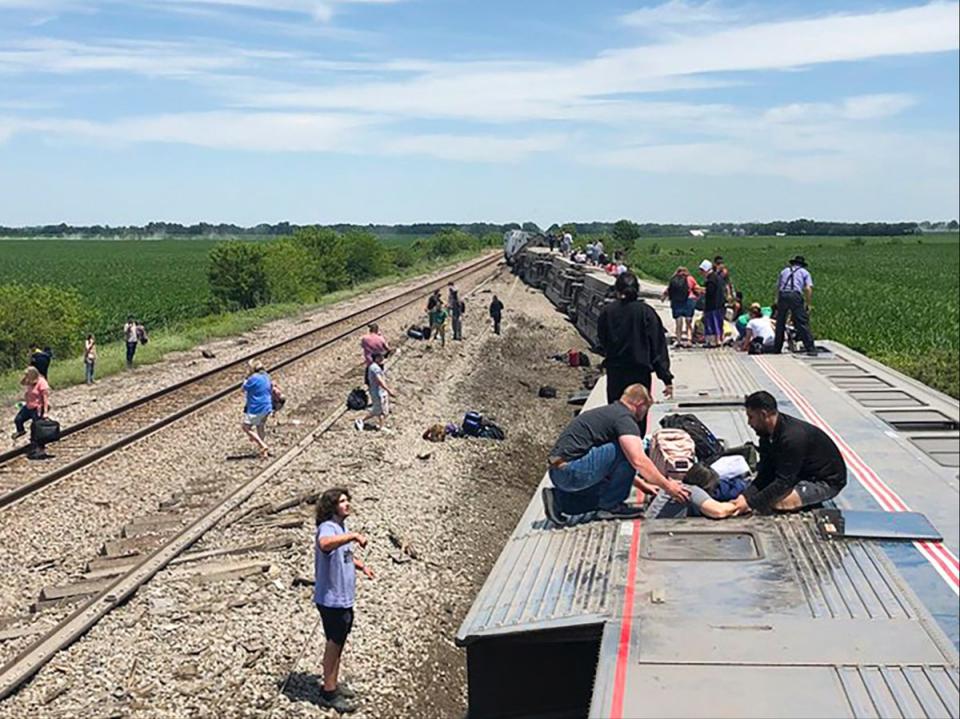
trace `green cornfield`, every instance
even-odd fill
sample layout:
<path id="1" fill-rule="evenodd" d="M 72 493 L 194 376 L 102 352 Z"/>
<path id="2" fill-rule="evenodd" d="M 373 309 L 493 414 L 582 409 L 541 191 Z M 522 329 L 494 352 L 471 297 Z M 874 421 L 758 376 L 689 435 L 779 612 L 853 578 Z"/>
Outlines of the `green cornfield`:
<path id="1" fill-rule="evenodd" d="M 955 234 L 933 241 L 926 238 L 889 238 L 866 241 L 835 238 L 711 238 L 694 245 L 689 237 L 643 242 L 631 253 L 632 266 L 644 274 L 666 281 L 679 265 L 687 266 L 695 275 L 698 262 L 721 254 L 730 269 L 735 288 L 743 292 L 745 304 L 755 301 L 768 304 L 775 300 L 776 276 L 794 254 L 804 254 L 815 285 L 810 319 L 815 337 L 836 340 L 952 396 L 960 397 L 960 242 Z"/>

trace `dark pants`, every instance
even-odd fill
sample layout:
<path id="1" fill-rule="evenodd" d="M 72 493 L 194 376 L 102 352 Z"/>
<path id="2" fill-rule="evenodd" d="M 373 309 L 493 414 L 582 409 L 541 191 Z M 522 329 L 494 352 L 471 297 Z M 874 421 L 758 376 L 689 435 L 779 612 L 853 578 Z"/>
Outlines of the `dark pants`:
<path id="1" fill-rule="evenodd" d="M 502 332 L 500 330 L 501 326 L 501 316 L 493 316 L 494 329 L 494 333 L 498 335 Z"/>
<path id="2" fill-rule="evenodd" d="M 778 297 L 776 321 L 775 338 L 773 352 L 779 354 L 782 350 L 786 327 L 786 320 L 789 313 L 792 317 L 794 328 L 804 347 L 806 352 L 815 352 L 814 340 L 809 325 L 809 316 L 804 302 L 803 295 L 799 292 L 781 292 Z"/>
<path id="3" fill-rule="evenodd" d="M 612 442 L 593 448 L 581 458 L 569 461 L 561 467 L 551 467 L 548 473 L 554 486 L 560 510 L 567 514 L 580 514 L 601 509 L 612 509 L 623 503 L 629 495 L 636 472 L 625 456 L 618 443 Z"/>
<path id="4" fill-rule="evenodd" d="M 462 316 L 458 314 L 452 314 L 452 324 L 453 340 L 462 340 Z"/>
<path id="5" fill-rule="evenodd" d="M 14 421 L 17 433 L 21 433 L 25 432 L 25 424 L 28 420 L 32 422 L 40 417 L 40 411 L 37 409 L 32 409 L 28 408 L 24 405 L 20 409 L 15 417 Z"/>
<path id="6" fill-rule="evenodd" d="M 626 387 L 638 383 L 644 385 L 650 392 L 652 385 L 652 378 L 651 371 L 646 369 L 633 367 L 629 368 L 607 367 L 606 371 L 607 377 L 607 398 L 608 404 L 618 401 Z M 646 436 L 647 420 L 645 415 L 639 423 L 642 436 Z"/>
<path id="7" fill-rule="evenodd" d="M 126 342 L 126 362 L 128 368 L 132 367 L 135 353 L 137 349 L 138 343 L 136 342 Z"/>

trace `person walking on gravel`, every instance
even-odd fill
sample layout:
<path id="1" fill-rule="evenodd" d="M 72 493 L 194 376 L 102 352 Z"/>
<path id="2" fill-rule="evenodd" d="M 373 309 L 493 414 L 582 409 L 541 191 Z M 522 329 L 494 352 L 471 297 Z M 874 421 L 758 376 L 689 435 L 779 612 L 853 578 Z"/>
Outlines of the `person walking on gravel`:
<path id="1" fill-rule="evenodd" d="M 391 351 L 388 342 L 383 336 L 377 323 L 372 323 L 368 325 L 368 333 L 361 338 L 361 346 L 365 368 L 364 372 L 365 376 L 364 381 L 369 387 L 369 374 L 367 371 L 373 360 L 373 356 L 378 353 L 382 354 L 385 358 Z"/>
<path id="2" fill-rule="evenodd" d="M 492 319 L 494 332 L 497 336 L 501 334 L 501 323 L 504 306 L 502 302 L 497 295 L 494 295 L 489 308 L 489 314 Z"/>
<path id="3" fill-rule="evenodd" d="M 94 373 L 97 351 L 95 337 L 93 334 L 88 334 L 85 341 L 83 360 L 84 358 L 85 376 L 86 384 L 93 384 L 94 380 Z"/>
<path id="4" fill-rule="evenodd" d="M 15 431 L 11 437 L 15 441 L 26 434 L 25 425 L 27 421 L 33 422 L 48 415 L 50 388 L 48 383 L 36 367 L 30 366 L 25 371 L 20 383 L 24 388 L 24 401 L 14 419 Z M 44 454 L 42 445 L 31 446 L 30 458 L 42 458 Z"/>
<path id="5" fill-rule="evenodd" d="M 378 352 L 373 354 L 371 363 L 367 369 L 367 383 L 370 387 L 371 399 L 371 406 L 369 411 L 364 417 L 355 419 L 355 429 L 363 430 L 368 420 L 374 420 L 378 429 L 386 432 L 385 423 L 390 411 L 389 398 L 395 396 L 394 392 L 386 383 L 384 364 L 385 354 Z"/>
<path id="6" fill-rule="evenodd" d="M 786 321 L 788 312 L 792 317 L 795 332 L 802 342 L 807 355 L 816 355 L 816 350 L 809 322 L 809 313 L 811 306 L 813 287 L 812 277 L 807 269 L 804 257 L 798 255 L 792 259 L 779 275 L 777 287 L 778 292 L 777 301 L 776 326 L 773 353 L 781 354 L 786 328 Z"/>
<path id="7" fill-rule="evenodd" d="M 445 347 L 445 324 L 447 313 L 444 307 L 442 300 L 438 298 L 436 303 L 430 313 L 430 323 L 432 330 L 431 336 L 434 340 L 439 339 L 442 347 Z"/>
<path id="8" fill-rule="evenodd" d="M 357 696 L 346 685 L 339 682 L 340 665 L 344 646 L 353 626 L 356 576 L 358 570 L 371 580 L 375 577 L 373 571 L 354 555 L 353 544 L 363 548 L 367 547 L 367 539 L 364 535 L 346 530 L 345 522 L 351 513 L 351 496 L 347 488 L 332 488 L 321 494 L 316 506 L 314 603 L 319 611 L 326 641 L 322 662 L 323 670 L 320 705 L 342 713 L 354 712 L 357 708 L 350 700 Z"/>
<path id="9" fill-rule="evenodd" d="M 129 315 L 123 329 L 123 333 L 126 346 L 126 363 L 127 369 L 132 369 L 135 355 L 140 339 L 141 327 L 137 322 L 133 315 Z"/>
<path id="10" fill-rule="evenodd" d="M 269 456 L 269 448 L 264 439 L 266 421 L 273 409 L 272 394 L 272 383 L 261 361 L 254 359 L 248 361 L 248 370 L 247 377 L 242 386 L 245 396 L 245 404 L 242 425 L 242 429 L 252 443 L 258 447 L 260 457 L 265 458 Z"/>

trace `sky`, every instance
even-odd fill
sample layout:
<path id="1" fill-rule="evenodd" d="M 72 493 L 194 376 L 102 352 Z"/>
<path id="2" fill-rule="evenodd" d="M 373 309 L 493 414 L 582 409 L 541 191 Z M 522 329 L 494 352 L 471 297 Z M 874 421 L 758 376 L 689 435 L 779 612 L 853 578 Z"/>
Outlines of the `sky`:
<path id="1" fill-rule="evenodd" d="M 944 220 L 960 216 L 960 4 L 872 0 L 668 0 L 661 2 L 542 0 L 0 0 L 0 225 L 232 222 L 359 223 L 562 221 L 617 220 L 696 223 L 807 218 L 854 221 Z"/>

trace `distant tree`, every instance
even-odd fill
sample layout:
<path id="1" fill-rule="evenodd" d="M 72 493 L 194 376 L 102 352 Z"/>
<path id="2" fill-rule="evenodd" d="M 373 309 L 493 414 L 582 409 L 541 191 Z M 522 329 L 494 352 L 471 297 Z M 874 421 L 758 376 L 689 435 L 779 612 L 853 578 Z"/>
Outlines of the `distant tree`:
<path id="1" fill-rule="evenodd" d="M 388 263 L 387 254 L 383 245 L 371 232 L 363 230 L 353 230 L 344 235 L 343 240 L 345 251 L 345 262 L 346 270 L 351 282 L 355 283 L 386 274 Z"/>
<path id="2" fill-rule="evenodd" d="M 426 251 L 429 258 L 447 257 L 463 251 L 475 248 L 478 244 L 477 240 L 461 230 L 454 228 L 448 228 L 429 238 L 426 244 Z"/>
<path id="3" fill-rule="evenodd" d="M 522 223 L 521 230 L 528 232 L 537 234 L 541 234 L 541 230 L 539 226 L 535 223 L 531 221 Z"/>
<path id="4" fill-rule="evenodd" d="M 56 356 L 69 356 L 79 349 L 85 333 L 96 318 L 93 312 L 87 309 L 88 305 L 75 290 L 35 285 L 8 284 L 0 286 L 0 367 L 7 369 L 26 367 L 32 342 L 51 347 Z"/>
<path id="5" fill-rule="evenodd" d="M 298 228 L 293 235 L 293 240 L 308 250 L 311 256 L 311 267 L 314 282 L 321 292 L 333 291 L 346 286 L 349 282 L 346 251 L 343 237 L 332 229 L 315 226 Z"/>
<path id="6" fill-rule="evenodd" d="M 622 219 L 613 224 L 611 231 L 611 235 L 614 247 L 618 249 L 632 249 L 636 241 L 640 236 L 640 231 L 637 224 L 627 219 Z"/>
<path id="7" fill-rule="evenodd" d="M 264 245 L 263 265 L 266 279 L 269 302 L 309 302 L 315 300 L 321 291 L 315 280 L 315 274 L 312 268 L 312 256 L 304 246 L 289 239 L 280 239 Z"/>
<path id="8" fill-rule="evenodd" d="M 957 219 L 952 219 L 947 225 L 947 229 L 951 231 L 956 231 L 960 228 L 960 224 Z"/>
<path id="9" fill-rule="evenodd" d="M 237 240 L 219 242 L 211 250 L 208 256 L 208 279 L 212 295 L 221 309 L 250 308 L 266 302 L 269 296 L 266 273 L 264 266 L 264 246 Z"/>
<path id="10" fill-rule="evenodd" d="M 412 245 L 399 245 L 388 249 L 387 254 L 389 260 L 397 269 L 405 269 L 414 265 L 417 260 L 417 254 Z"/>

